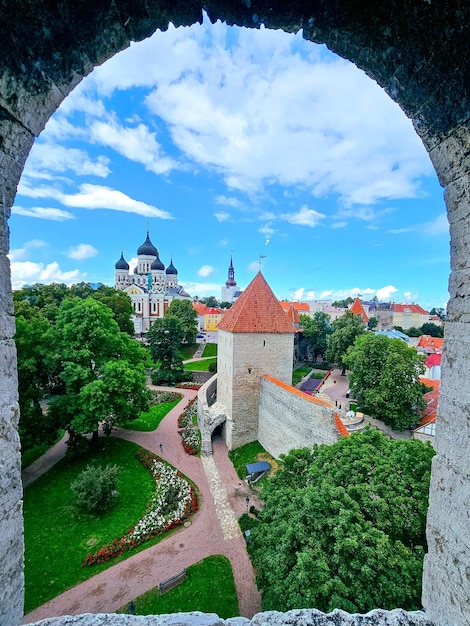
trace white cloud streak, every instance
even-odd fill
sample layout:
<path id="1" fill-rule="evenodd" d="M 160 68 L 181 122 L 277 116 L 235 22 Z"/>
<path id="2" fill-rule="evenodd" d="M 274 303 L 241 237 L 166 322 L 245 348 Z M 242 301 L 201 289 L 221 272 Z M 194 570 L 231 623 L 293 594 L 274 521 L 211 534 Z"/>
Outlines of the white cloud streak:
<path id="1" fill-rule="evenodd" d="M 83 260 L 94 257 L 98 254 L 98 250 L 91 245 L 82 243 L 76 246 L 69 249 L 68 254 L 69 258 L 76 260 Z"/>

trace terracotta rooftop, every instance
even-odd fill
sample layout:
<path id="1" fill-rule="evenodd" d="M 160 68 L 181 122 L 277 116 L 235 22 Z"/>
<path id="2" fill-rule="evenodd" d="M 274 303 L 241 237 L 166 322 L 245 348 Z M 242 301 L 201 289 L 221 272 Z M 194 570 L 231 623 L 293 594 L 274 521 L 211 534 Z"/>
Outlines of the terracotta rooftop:
<path id="1" fill-rule="evenodd" d="M 288 311 L 291 306 L 293 306 L 296 311 L 299 312 L 305 312 L 309 313 L 310 309 L 309 304 L 306 302 L 299 302 L 295 301 L 293 302 L 289 302 L 285 300 L 281 300 L 283 301 L 279 301 L 280 304 L 284 310 L 284 311 Z"/>
<path id="2" fill-rule="evenodd" d="M 294 325 L 296 324 L 300 324 L 300 320 L 297 312 L 293 304 L 290 304 L 290 306 L 286 313 L 287 313 L 288 318 L 292 321 Z"/>
<path id="3" fill-rule="evenodd" d="M 333 405 L 329 402 L 319 397 L 307 394 L 296 388 L 283 382 L 276 379 L 269 375 L 265 374 L 263 378 L 280 387 L 291 393 L 293 395 L 300 397 L 310 403 L 323 406 L 332 409 Z"/>
<path id="4" fill-rule="evenodd" d="M 227 312 L 219 324 L 217 329 L 235 333 L 273 333 L 296 334 L 296 328 L 286 315 L 278 301 L 262 274 L 259 272 L 233 305 Z"/>
<path id="5" fill-rule="evenodd" d="M 416 313 L 424 315 L 429 315 L 429 313 L 423 309 L 420 305 L 414 304 L 401 304 L 393 303 L 393 310 L 396 312 L 409 312 Z"/>
<path id="6" fill-rule="evenodd" d="M 357 296 L 356 298 L 350 309 L 353 314 L 355 315 L 359 315 L 364 323 L 368 323 L 369 319 L 361 302 L 359 298 Z"/>
<path id="7" fill-rule="evenodd" d="M 342 437 L 346 436 L 347 437 L 351 436 L 351 433 L 349 432 L 339 416 L 338 413 L 335 413 L 334 418 L 336 427 L 337 427 L 339 433 Z"/>

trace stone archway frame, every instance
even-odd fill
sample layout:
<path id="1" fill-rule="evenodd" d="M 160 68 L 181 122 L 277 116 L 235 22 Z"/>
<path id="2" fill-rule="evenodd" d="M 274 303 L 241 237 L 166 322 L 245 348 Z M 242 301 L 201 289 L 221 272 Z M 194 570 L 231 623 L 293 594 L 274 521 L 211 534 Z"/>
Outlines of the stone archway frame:
<path id="1" fill-rule="evenodd" d="M 128 46 L 130 41 L 140 41 L 158 29 L 201 22 L 203 7 L 212 21 L 219 19 L 241 26 L 279 28 L 292 33 L 302 29 L 305 39 L 325 44 L 340 56 L 347 58 L 378 82 L 409 116 L 428 151 L 445 194 L 451 237 L 451 271 L 436 445 L 437 451 L 433 466 L 428 531 L 429 552 L 424 569 L 423 603 L 435 624 L 468 623 L 464 608 L 470 605 L 468 585 L 464 578 L 470 562 L 468 510 L 470 506 L 468 465 L 470 433 L 470 394 L 467 383 L 470 370 L 469 332 L 470 314 L 470 191 L 469 170 L 470 73 L 467 62 L 470 57 L 470 4 L 465 0 L 399 0 L 373 3 L 362 0 L 272 0 L 209 0 L 205 2 L 162 0 L 94 0 L 22 1 L 4 3 L 0 9 L 0 201 L 4 219 L 0 219 L 0 473 L 3 482 L 0 494 L 0 558 L 4 566 L 0 575 L 0 622 L 18 624 L 22 615 L 22 533 L 16 364 L 12 299 L 10 291 L 8 219 L 21 172 L 33 142 L 59 104 L 91 69 Z"/>

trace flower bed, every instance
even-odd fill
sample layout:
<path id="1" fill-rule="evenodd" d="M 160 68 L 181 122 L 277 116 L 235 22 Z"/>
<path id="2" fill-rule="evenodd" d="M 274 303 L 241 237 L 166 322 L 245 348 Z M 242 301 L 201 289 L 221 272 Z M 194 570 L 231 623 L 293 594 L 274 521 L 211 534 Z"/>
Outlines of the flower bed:
<path id="1" fill-rule="evenodd" d="M 178 419 L 178 427 L 181 429 L 180 434 L 182 438 L 182 444 L 186 454 L 195 455 L 199 453 L 201 439 L 199 429 L 194 423 L 197 412 L 197 402 L 194 398 L 188 405 Z"/>
<path id="2" fill-rule="evenodd" d="M 197 498 L 194 489 L 179 471 L 158 460 L 157 456 L 146 450 L 141 450 L 137 455 L 142 464 L 150 470 L 156 489 L 149 506 L 148 512 L 138 521 L 136 525 L 120 538 L 101 548 L 94 553 L 87 555 L 81 566 L 89 566 L 96 563 L 103 563 L 132 549 L 156 536 L 182 524 L 192 513 L 198 510 Z"/>
<path id="3" fill-rule="evenodd" d="M 177 388 L 181 388 L 185 389 L 194 390 L 198 391 L 201 387 L 202 383 L 187 382 L 183 382 L 176 385 Z"/>

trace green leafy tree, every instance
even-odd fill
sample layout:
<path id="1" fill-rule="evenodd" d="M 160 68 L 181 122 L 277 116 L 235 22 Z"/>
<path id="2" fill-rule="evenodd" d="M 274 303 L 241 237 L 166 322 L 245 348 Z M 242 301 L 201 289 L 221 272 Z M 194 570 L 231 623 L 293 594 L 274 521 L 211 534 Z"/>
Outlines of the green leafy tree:
<path id="1" fill-rule="evenodd" d="M 80 473 L 76 480 L 71 484 L 71 488 L 74 494 L 77 507 L 82 511 L 90 514 L 97 515 L 105 512 L 112 508 L 116 501 L 117 494 L 117 482 L 119 467 L 115 465 L 108 465 L 104 467 L 88 465 L 86 469 Z"/>
<path id="2" fill-rule="evenodd" d="M 441 307 L 433 307 L 430 312 L 430 315 L 437 315 L 440 319 L 445 320 L 446 318 L 446 312 L 445 308 Z"/>
<path id="3" fill-rule="evenodd" d="M 230 309 L 232 307 L 232 303 L 227 301 L 221 301 L 219 307 L 225 309 Z"/>
<path id="4" fill-rule="evenodd" d="M 404 331 L 409 337 L 418 337 L 422 335 L 424 333 L 418 328 L 414 327 L 410 327 L 410 328 Z"/>
<path id="5" fill-rule="evenodd" d="M 55 341 L 51 348 L 65 386 L 65 395 L 50 402 L 50 413 L 72 432 L 91 433 L 97 438 L 99 422 L 108 433 L 113 425 L 127 422 L 138 417 L 142 411 L 148 409 L 149 393 L 146 387 L 145 363 L 145 350 L 134 340 L 120 331 L 111 311 L 106 305 L 91 298 L 84 300 L 76 298 L 62 302 L 54 329 Z"/>
<path id="6" fill-rule="evenodd" d="M 364 613 L 376 607 L 387 609 L 402 607 L 409 610 L 420 609 L 421 577 L 425 543 L 425 529 L 431 461 L 434 452 L 431 446 L 418 441 L 390 440 L 378 431 L 368 428 L 364 432 L 342 439 L 333 445 L 293 451 L 281 458 L 280 468 L 263 489 L 264 506 L 260 516 L 260 523 L 252 529 L 248 548 L 257 572 L 257 583 L 262 595 L 262 609 L 284 611 L 301 607 L 314 607 L 326 612 L 339 608 L 352 612 Z"/>
<path id="7" fill-rule="evenodd" d="M 219 306 L 219 301 L 213 296 L 208 296 L 203 298 L 202 299 L 201 297 L 200 302 L 206 305 L 206 306 L 210 308 Z"/>
<path id="8" fill-rule="evenodd" d="M 345 299 L 332 302 L 332 306 L 337 307 L 348 308 L 354 301 L 353 297 L 348 297 Z"/>
<path id="9" fill-rule="evenodd" d="M 171 370 L 183 370 L 182 360 L 179 352 L 182 344 L 183 332 L 178 318 L 171 316 L 165 316 L 164 318 L 158 319 L 153 322 L 147 334 L 147 340 L 152 358 L 156 362 L 161 362 L 160 369 L 168 371 Z"/>
<path id="10" fill-rule="evenodd" d="M 351 390 L 360 408 L 367 413 L 380 419 L 393 428 L 399 430 L 409 428 L 419 420 L 419 411 L 425 408 L 419 376 L 425 372 L 424 356 L 419 354 L 414 347 L 409 347 L 401 339 L 391 339 L 384 335 L 368 334 L 358 337 L 353 347 L 349 348 L 344 360 L 350 371 L 349 377 Z"/>
<path id="11" fill-rule="evenodd" d="M 182 333 L 182 343 L 191 344 L 195 342 L 196 336 L 198 329 L 198 315 L 191 302 L 186 300 L 173 299 L 164 316 L 172 316 L 177 318 L 180 324 Z"/>
<path id="12" fill-rule="evenodd" d="M 318 357 L 324 357 L 327 347 L 327 338 L 333 331 L 329 316 L 323 312 L 316 312 L 312 318 L 305 315 L 300 315 L 300 323 L 303 329 L 302 333 L 307 343 L 310 352 L 315 362 Z"/>
<path id="13" fill-rule="evenodd" d="M 444 327 L 430 322 L 431 323 L 426 323 L 422 325 L 420 329 L 423 334 L 432 336 L 433 337 L 440 338 L 444 337 Z"/>
<path id="14" fill-rule="evenodd" d="M 371 330 L 375 329 L 378 325 L 378 321 L 377 318 L 373 317 L 370 317 L 367 326 L 368 324 L 368 329 Z"/>
<path id="15" fill-rule="evenodd" d="M 345 375 L 346 366 L 343 359 L 349 347 L 353 345 L 357 337 L 366 332 L 364 324 L 360 316 L 355 315 L 349 309 L 345 314 L 332 322 L 333 332 L 327 339 L 327 349 L 325 354 L 326 360 L 330 363 L 342 364 L 342 374 Z"/>

